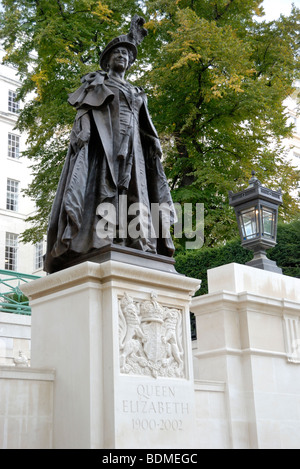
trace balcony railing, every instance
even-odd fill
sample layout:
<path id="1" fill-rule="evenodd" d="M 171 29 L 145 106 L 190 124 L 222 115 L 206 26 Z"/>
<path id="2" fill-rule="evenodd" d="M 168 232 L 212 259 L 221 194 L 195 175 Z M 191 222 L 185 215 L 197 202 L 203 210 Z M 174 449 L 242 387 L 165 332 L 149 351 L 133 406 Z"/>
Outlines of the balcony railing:
<path id="1" fill-rule="evenodd" d="M 0 270 L 0 312 L 12 313 L 16 314 L 27 315 L 31 315 L 31 309 L 29 305 L 29 300 L 23 293 L 20 288 L 21 283 L 27 283 L 31 281 L 40 278 L 37 276 L 24 274 L 12 271 L 4 270 Z"/>

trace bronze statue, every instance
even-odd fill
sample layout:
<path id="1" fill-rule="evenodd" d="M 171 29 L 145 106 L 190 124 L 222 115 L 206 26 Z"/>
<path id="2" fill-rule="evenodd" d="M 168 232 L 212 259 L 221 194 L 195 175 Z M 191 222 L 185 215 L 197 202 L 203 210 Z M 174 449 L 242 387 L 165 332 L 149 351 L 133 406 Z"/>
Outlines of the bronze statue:
<path id="1" fill-rule="evenodd" d="M 159 139 L 148 112 L 146 95 L 143 89 L 129 84 L 124 78 L 126 72 L 136 59 L 138 46 L 147 34 L 147 30 L 143 27 L 145 20 L 135 14 L 132 20 L 129 34 L 114 38 L 104 49 L 100 58 L 101 70 L 83 76 L 80 88 L 69 96 L 69 103 L 76 108 L 77 112 L 70 138 L 70 144 L 53 205 L 48 227 L 47 244 L 44 267 L 45 271 L 51 273 L 68 265 L 71 259 L 75 260 L 84 254 L 96 252 L 110 245 L 124 246 L 131 249 L 172 257 L 174 252 L 174 246 L 169 233 L 169 227 L 174 221 L 174 209 L 168 185 L 160 159 L 162 153 Z M 169 210 L 159 210 L 155 221 L 152 208 L 160 204 Z M 135 229 L 133 236 L 130 232 L 130 223 Z M 109 228 L 103 235 L 104 226 Z M 143 207 L 139 211 L 131 208 Z M 111 206 L 112 214 L 108 213 Z"/>

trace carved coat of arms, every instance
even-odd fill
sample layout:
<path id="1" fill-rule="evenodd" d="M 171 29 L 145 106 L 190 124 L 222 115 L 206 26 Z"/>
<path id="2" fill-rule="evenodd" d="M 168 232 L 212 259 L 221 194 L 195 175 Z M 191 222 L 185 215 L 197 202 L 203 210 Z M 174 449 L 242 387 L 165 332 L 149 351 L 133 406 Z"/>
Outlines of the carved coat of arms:
<path id="1" fill-rule="evenodd" d="M 165 307 L 158 303 L 156 294 L 152 293 L 149 300 L 140 301 L 136 301 L 125 292 L 123 297 L 119 299 L 119 335 L 120 357 L 120 369 L 122 373 L 149 375 L 155 377 L 161 376 L 172 377 L 184 377 L 184 369 L 182 335 L 182 312 L 176 308 Z"/>

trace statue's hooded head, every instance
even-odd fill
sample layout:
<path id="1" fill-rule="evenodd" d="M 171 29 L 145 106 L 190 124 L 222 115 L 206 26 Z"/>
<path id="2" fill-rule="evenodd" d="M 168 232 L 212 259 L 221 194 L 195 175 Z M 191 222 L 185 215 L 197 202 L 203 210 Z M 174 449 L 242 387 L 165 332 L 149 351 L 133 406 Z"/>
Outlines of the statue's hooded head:
<path id="1" fill-rule="evenodd" d="M 108 71 L 108 64 L 111 51 L 116 47 L 122 46 L 127 48 L 129 52 L 129 62 L 128 69 L 133 64 L 137 57 L 138 51 L 138 46 L 149 32 L 143 27 L 145 19 L 135 14 L 131 21 L 130 32 L 126 35 L 122 35 L 115 38 L 111 41 L 107 45 L 101 54 L 100 59 L 100 66 L 104 71 Z"/>

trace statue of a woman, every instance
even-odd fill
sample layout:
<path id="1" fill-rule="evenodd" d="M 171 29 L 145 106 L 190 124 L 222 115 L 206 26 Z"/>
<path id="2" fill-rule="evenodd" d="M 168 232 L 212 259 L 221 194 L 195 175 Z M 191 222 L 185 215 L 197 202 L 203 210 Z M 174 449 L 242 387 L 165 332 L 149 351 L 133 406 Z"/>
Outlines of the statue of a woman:
<path id="1" fill-rule="evenodd" d="M 125 73 L 137 58 L 137 47 L 147 33 L 143 18 L 134 15 L 129 34 L 120 36 L 112 40 L 103 51 L 100 58 L 101 70 L 88 74 L 82 78 L 82 86 L 69 96 L 69 103 L 77 109 L 77 113 L 71 134 L 69 148 L 50 216 L 44 270 L 50 273 L 63 268 L 69 261 L 87 253 L 97 252 L 108 245 L 119 245 L 146 252 L 172 257 L 174 248 L 169 232 L 170 225 L 174 222 L 174 209 L 167 181 L 160 160 L 162 154 L 159 139 L 148 112 L 146 95 L 143 90 L 128 83 L 125 79 Z M 156 211 L 158 206 L 165 209 Z"/>

